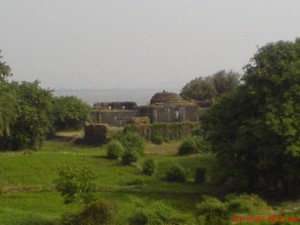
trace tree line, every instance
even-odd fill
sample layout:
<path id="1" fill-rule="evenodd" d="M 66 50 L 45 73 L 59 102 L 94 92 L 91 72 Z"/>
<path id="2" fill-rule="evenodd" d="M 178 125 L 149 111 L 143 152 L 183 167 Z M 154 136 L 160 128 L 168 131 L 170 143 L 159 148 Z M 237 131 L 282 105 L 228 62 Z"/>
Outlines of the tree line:
<path id="1" fill-rule="evenodd" d="M 7 78 L 12 76 L 11 69 L 6 63 L 2 61 L 2 57 L 0 57 L 0 149 L 4 150 L 35 149 L 41 147 L 47 135 L 61 129 L 65 129 L 69 128 L 74 129 L 78 128 L 89 118 L 90 112 L 90 106 L 89 106 L 81 100 L 73 96 L 67 96 L 55 97 L 53 94 L 53 90 L 41 88 L 39 81 L 27 82 L 28 81 L 19 82 L 13 81 L 9 82 Z"/>
<path id="2" fill-rule="evenodd" d="M 211 146 L 211 151 L 215 153 L 217 161 L 215 168 L 214 178 L 217 183 L 224 184 L 232 190 L 264 193 L 285 194 L 292 196 L 299 195 L 300 187 L 300 38 L 293 41 L 281 41 L 274 43 L 269 43 L 259 48 L 250 61 L 244 68 L 244 73 L 240 82 L 227 80 L 221 81 L 218 74 L 204 78 L 197 78 L 186 84 L 181 91 L 181 96 L 188 99 L 203 100 L 214 100 L 212 106 L 204 115 L 201 121 L 202 133 Z M 223 77 L 237 78 L 238 76 L 231 72 L 227 74 L 223 71 Z M 215 80 L 219 80 L 221 84 L 227 87 L 222 89 L 227 91 L 218 91 L 218 86 Z"/>
<path id="3" fill-rule="evenodd" d="M 267 44 L 259 48 L 250 61 L 244 68 L 244 75 L 239 79 L 240 75 L 234 72 L 220 71 L 213 75 L 204 78 L 199 77 L 189 82 L 182 88 L 181 97 L 202 101 L 209 100 L 213 103 L 209 110 L 205 113 L 201 122 L 201 129 L 199 133 L 215 155 L 217 161 L 213 178 L 216 183 L 223 184 L 235 191 L 241 191 L 295 195 L 300 193 L 300 38 L 293 41 L 282 41 Z M 0 60 L 0 149 L 10 149 L 39 148 L 45 139 L 46 135 L 58 129 L 77 126 L 88 118 L 90 108 L 80 100 L 74 97 L 54 97 L 51 90 L 41 88 L 38 81 L 30 82 L 8 82 L 7 77 L 11 76 L 10 67 Z"/>

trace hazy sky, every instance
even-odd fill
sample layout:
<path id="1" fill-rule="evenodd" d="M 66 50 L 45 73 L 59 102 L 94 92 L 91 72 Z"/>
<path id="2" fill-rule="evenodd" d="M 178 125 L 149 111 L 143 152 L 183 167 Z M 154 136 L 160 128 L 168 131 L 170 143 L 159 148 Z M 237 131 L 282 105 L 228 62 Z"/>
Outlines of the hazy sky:
<path id="1" fill-rule="evenodd" d="M 293 40 L 300 35 L 300 0 L 50 0 L 0 0 L 0 48 L 5 61 L 12 67 L 14 80 L 24 80 L 31 81 L 39 79 L 44 87 L 57 88 L 95 88 L 99 89 L 114 88 L 128 89 L 133 88 L 154 88 L 169 89 L 180 88 L 194 77 L 210 75 L 222 69 L 237 71 L 241 72 L 243 66 L 247 64 L 259 46 L 280 40 Z"/>

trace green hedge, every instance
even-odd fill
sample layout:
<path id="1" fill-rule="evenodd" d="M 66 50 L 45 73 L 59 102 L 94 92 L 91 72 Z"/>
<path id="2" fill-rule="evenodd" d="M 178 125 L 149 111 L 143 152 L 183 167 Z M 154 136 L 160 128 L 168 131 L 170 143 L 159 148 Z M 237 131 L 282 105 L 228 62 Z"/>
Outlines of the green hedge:
<path id="1" fill-rule="evenodd" d="M 184 137 L 191 135 L 192 130 L 198 126 L 199 126 L 199 123 L 195 122 L 175 122 L 173 123 L 164 123 L 142 124 L 131 124 L 126 126 L 124 130 L 128 130 L 133 131 L 138 133 L 143 137 L 148 140 L 153 140 L 154 136 L 159 134 L 165 141 L 172 140 L 179 140 L 183 138 Z"/>

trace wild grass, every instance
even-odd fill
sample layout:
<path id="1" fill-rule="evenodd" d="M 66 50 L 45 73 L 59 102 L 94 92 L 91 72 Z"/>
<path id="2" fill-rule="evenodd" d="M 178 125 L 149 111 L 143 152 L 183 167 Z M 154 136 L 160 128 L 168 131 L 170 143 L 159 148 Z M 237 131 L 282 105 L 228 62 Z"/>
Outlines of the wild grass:
<path id="1" fill-rule="evenodd" d="M 189 182 L 185 184 L 179 184 L 169 183 L 162 180 L 166 172 L 173 162 L 188 166 L 192 169 L 197 167 L 199 163 L 207 164 L 214 159 L 211 155 L 203 155 L 188 157 L 180 157 L 172 155 L 172 153 L 176 154 L 178 142 L 166 143 L 162 145 L 154 145 L 147 143 L 148 156 L 152 157 L 157 163 L 158 169 L 155 175 L 150 177 L 142 174 L 139 168 L 142 159 L 133 166 L 122 166 L 119 161 L 107 159 L 105 147 L 95 147 L 79 146 L 71 143 L 59 141 L 47 141 L 42 149 L 37 151 L 0 152 L 0 186 L 2 190 L 0 206 L 0 224 L 18 224 L 35 223 L 34 218 L 44 224 L 57 221 L 63 213 L 75 208 L 63 204 L 63 199 L 55 189 L 54 181 L 58 173 L 58 169 L 65 165 L 87 165 L 96 173 L 97 193 L 99 199 L 112 199 L 120 202 L 120 213 L 122 213 L 122 207 L 126 211 L 128 196 L 133 195 L 141 198 L 162 199 L 162 198 L 183 209 L 191 208 L 191 202 L 201 201 L 201 193 L 207 193 L 210 189 L 204 186 L 201 187 Z M 161 149 L 166 149 L 164 153 Z"/>
<path id="2" fill-rule="evenodd" d="M 157 166 L 157 172 L 152 176 L 147 176 L 142 174 L 140 170 L 140 164 L 145 159 L 141 159 L 133 166 L 122 166 L 120 162 L 116 160 L 111 160 L 106 158 L 106 151 L 104 147 L 94 147 L 80 146 L 67 142 L 53 141 L 47 141 L 42 149 L 37 151 L 0 152 L 0 186 L 2 190 L 0 197 L 0 225 L 7 225 L 35 224 L 44 225 L 56 224 L 62 214 L 66 212 L 79 210 L 83 207 L 79 205 L 67 205 L 63 204 L 63 199 L 55 189 L 54 181 L 58 174 L 58 169 L 65 165 L 87 165 L 94 171 L 97 176 L 96 180 L 97 188 L 96 199 L 111 200 L 118 202 L 118 211 L 120 216 L 124 216 L 131 210 L 129 202 L 132 196 L 138 197 L 147 200 L 164 200 L 176 208 L 185 212 L 189 211 L 196 214 L 196 210 L 195 205 L 202 201 L 202 195 L 222 195 L 223 187 L 215 187 L 208 183 L 198 185 L 194 184 L 194 173 L 197 167 L 210 167 L 214 161 L 213 155 L 209 154 L 198 154 L 187 156 L 178 156 L 177 153 L 179 142 L 171 142 L 160 145 L 156 145 L 149 142 L 146 145 L 146 157 L 155 159 Z M 186 183 L 171 183 L 164 181 L 165 172 L 175 163 L 189 169 L 190 173 Z M 299 206 L 293 203 L 285 203 L 285 205 L 277 205 L 278 213 L 284 213 L 284 210 L 290 209 L 289 213 L 297 213 L 297 210 L 290 210 Z"/>

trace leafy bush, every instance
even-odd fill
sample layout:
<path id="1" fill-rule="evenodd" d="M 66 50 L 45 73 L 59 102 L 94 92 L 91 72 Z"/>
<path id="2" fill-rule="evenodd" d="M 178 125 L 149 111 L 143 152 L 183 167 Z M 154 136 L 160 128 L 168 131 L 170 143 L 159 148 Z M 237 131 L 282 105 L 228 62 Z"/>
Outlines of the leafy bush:
<path id="1" fill-rule="evenodd" d="M 231 194 L 226 196 L 226 200 L 227 200 L 226 204 L 228 209 L 230 212 L 239 213 L 255 214 L 259 213 L 272 214 L 272 210 L 264 200 L 258 196 L 253 194 L 245 194 L 239 195 Z"/>
<path id="2" fill-rule="evenodd" d="M 159 145 L 161 145 L 162 144 L 164 140 L 162 135 L 158 133 L 155 133 L 153 136 L 151 141 L 156 144 Z"/>
<path id="3" fill-rule="evenodd" d="M 203 225 L 229 225 L 230 223 L 230 216 L 225 204 L 216 198 L 208 196 L 204 196 L 204 201 L 197 205 L 198 211 L 200 215 L 200 221 L 201 219 Z"/>
<path id="4" fill-rule="evenodd" d="M 187 176 L 188 172 L 186 169 L 181 166 L 177 164 L 173 164 L 169 170 L 167 172 L 165 177 L 167 181 L 172 182 L 178 182 L 182 183 L 186 181 L 187 180 Z"/>
<path id="5" fill-rule="evenodd" d="M 141 156 L 142 155 L 144 155 L 145 151 L 145 146 L 144 139 L 138 134 L 134 132 L 127 132 L 120 137 L 119 140 L 122 144 L 126 152 L 131 151 L 136 153 Z"/>
<path id="6" fill-rule="evenodd" d="M 181 155 L 194 154 L 198 152 L 199 152 L 199 146 L 197 144 L 196 137 L 190 136 L 186 138 L 181 142 L 181 143 L 178 150 L 178 154 Z"/>
<path id="7" fill-rule="evenodd" d="M 143 162 L 142 168 L 142 172 L 145 174 L 150 176 L 154 174 L 157 168 L 156 164 L 154 160 L 155 159 L 149 158 L 147 159 Z"/>
<path id="8" fill-rule="evenodd" d="M 149 201 L 145 202 L 141 200 L 137 199 L 134 203 L 134 207 L 135 209 L 134 213 L 130 215 L 128 219 L 129 221 L 129 225 L 169 225 L 173 224 L 184 225 L 190 225 L 195 224 L 195 220 L 192 215 L 188 214 L 184 214 L 178 211 L 169 205 L 162 201 Z"/>
<path id="9" fill-rule="evenodd" d="M 197 205 L 198 211 L 200 215 L 199 219 L 202 225 L 216 225 L 223 224 L 225 225 L 230 224 L 230 219 L 234 214 L 238 214 L 257 215 L 271 214 L 275 213 L 272 210 L 263 199 L 256 195 L 251 195 L 245 194 L 239 195 L 231 194 L 226 196 L 226 202 L 222 202 L 216 198 L 208 196 L 204 196 L 204 201 Z"/>
<path id="10" fill-rule="evenodd" d="M 116 218 L 116 208 L 114 203 L 99 201 L 87 205 L 83 211 L 78 213 L 73 213 L 65 214 L 62 218 L 62 225 L 106 225 L 115 224 Z"/>
<path id="11" fill-rule="evenodd" d="M 56 184 L 56 188 L 64 197 L 64 203 L 69 204 L 75 202 L 84 202 L 86 205 L 94 200 L 94 192 L 97 186 L 93 182 L 95 176 L 90 169 L 86 166 L 82 167 L 70 166 L 64 166 L 59 171 L 59 175 L 55 182 Z"/>
<path id="12" fill-rule="evenodd" d="M 124 165 L 130 165 L 135 162 L 137 161 L 140 156 L 144 155 L 145 151 L 145 146 L 144 139 L 138 134 L 134 132 L 128 131 L 123 134 L 119 136 L 115 136 L 115 140 L 117 140 L 122 144 L 124 148 L 124 152 L 121 157 L 122 157 L 121 162 Z"/>
<path id="13" fill-rule="evenodd" d="M 124 148 L 122 144 L 117 140 L 113 140 L 109 142 L 107 146 L 107 158 L 111 159 L 115 159 L 119 158 L 124 151 Z"/>
<path id="14" fill-rule="evenodd" d="M 133 151 L 125 151 L 123 155 L 122 154 L 121 163 L 124 165 L 131 165 L 133 163 L 138 161 L 139 157 L 138 153 Z"/>
<path id="15" fill-rule="evenodd" d="M 203 184 L 201 183 L 205 182 L 206 178 L 206 168 L 203 168 L 199 167 L 201 168 L 196 168 L 195 175 L 195 183 L 199 184 Z"/>

